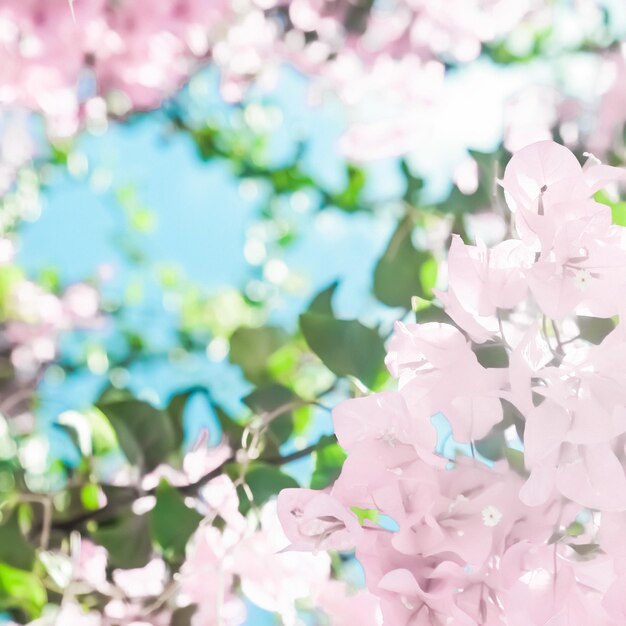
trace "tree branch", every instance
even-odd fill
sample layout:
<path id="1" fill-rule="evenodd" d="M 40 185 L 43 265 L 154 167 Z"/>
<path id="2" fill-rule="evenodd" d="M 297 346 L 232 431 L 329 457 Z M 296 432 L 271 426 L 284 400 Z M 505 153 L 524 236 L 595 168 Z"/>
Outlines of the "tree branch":
<path id="1" fill-rule="evenodd" d="M 112 500 L 102 507 L 92 511 L 87 511 L 73 518 L 53 522 L 51 528 L 55 531 L 69 531 L 79 529 L 90 521 L 101 522 L 112 519 L 130 506 L 141 497 L 152 496 L 156 494 L 157 487 L 144 491 L 137 489 L 116 500 Z M 181 495 L 188 496 L 197 495 L 198 491 L 212 480 L 224 473 L 225 466 L 235 461 L 235 457 L 231 455 L 221 464 L 194 482 L 180 486 L 173 486 Z M 327 435 L 313 444 L 289 454 L 260 460 L 268 464 L 280 466 L 305 457 L 332 442 Z"/>

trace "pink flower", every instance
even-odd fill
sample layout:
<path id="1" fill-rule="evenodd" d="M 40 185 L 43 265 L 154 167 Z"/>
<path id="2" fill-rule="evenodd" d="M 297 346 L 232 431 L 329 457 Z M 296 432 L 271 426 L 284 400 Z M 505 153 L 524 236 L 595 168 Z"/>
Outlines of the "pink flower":
<path id="1" fill-rule="evenodd" d="M 403 396 L 398 392 L 385 392 L 343 402 L 333 412 L 334 430 L 341 445 L 348 453 L 361 443 L 376 441 L 383 445 L 394 447 L 403 444 L 412 445 L 420 457 L 437 465 L 441 460 L 433 456 L 437 440 L 436 432 L 428 414 L 417 416 L 410 414 Z"/>
<path id="2" fill-rule="evenodd" d="M 356 515 L 334 498 L 324 493 L 306 489 L 285 489 L 279 494 L 278 503 L 278 515 L 286 535 L 291 543 L 291 548 L 295 550 L 313 551 L 333 549 L 338 550 L 349 550 L 353 548 L 362 530 L 358 523 Z"/>
<path id="3" fill-rule="evenodd" d="M 397 322 L 395 332 L 389 343 L 389 351 L 386 362 L 393 375 L 399 378 L 399 388 L 409 407 L 419 407 L 419 412 L 431 415 L 443 413 L 452 426 L 455 438 L 458 442 L 465 442 L 485 436 L 493 426 L 502 420 L 502 408 L 499 397 L 499 391 L 502 380 L 501 373 L 494 369 L 487 369 L 481 366 L 464 336 L 452 325 L 434 323 L 405 325 Z"/>

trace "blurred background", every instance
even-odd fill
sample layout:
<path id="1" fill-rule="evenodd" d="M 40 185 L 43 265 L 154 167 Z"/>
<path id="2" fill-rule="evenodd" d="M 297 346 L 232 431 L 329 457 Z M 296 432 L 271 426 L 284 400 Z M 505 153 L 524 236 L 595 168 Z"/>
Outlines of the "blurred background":
<path id="1" fill-rule="evenodd" d="M 344 398 L 387 387 L 383 344 L 396 319 L 444 319 L 431 290 L 446 286 L 445 250 L 451 233 L 493 244 L 505 235 L 509 224 L 497 182 L 511 153 L 533 141 L 555 138 L 582 157 L 587 151 L 612 164 L 624 164 L 626 4 L 612 0 L 165 0 L 2 0 L 0 14 L 0 622 L 75 625 L 347 624 L 338 596 L 363 582 L 353 557 L 269 561 L 283 546 L 272 509 L 273 497 L 283 486 L 328 486 L 344 460 L 334 440 L 329 409 Z M 616 222 L 626 224 L 626 204 L 604 194 Z M 232 495 L 235 504 L 225 512 L 219 493 Z"/>

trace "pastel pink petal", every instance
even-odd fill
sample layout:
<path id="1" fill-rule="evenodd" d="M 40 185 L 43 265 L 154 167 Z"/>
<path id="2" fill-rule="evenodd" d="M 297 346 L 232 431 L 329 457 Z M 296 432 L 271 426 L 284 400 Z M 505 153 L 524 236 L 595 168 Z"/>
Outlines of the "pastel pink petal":
<path id="1" fill-rule="evenodd" d="M 529 287 L 539 307 L 546 316 L 555 320 L 560 320 L 573 311 L 583 298 L 583 292 L 575 286 L 573 278 L 568 276 L 563 268 L 552 262 L 540 261 L 531 268 L 526 274 L 528 281 Z"/>
<path id="2" fill-rule="evenodd" d="M 446 293 L 439 290 L 433 290 L 433 292 L 443 305 L 445 311 L 454 322 L 467 333 L 474 342 L 479 343 L 483 343 L 490 340 L 499 333 L 499 328 L 496 316 L 485 317 L 472 314 L 465 309 L 463 307 L 453 290 L 450 287 Z"/>
<path id="3" fill-rule="evenodd" d="M 559 448 L 566 436 L 572 420 L 565 410 L 550 400 L 545 400 L 540 406 L 536 408 L 527 416 L 524 434 L 524 453 L 526 465 L 531 470 L 535 464 L 540 463 Z"/>
<path id="4" fill-rule="evenodd" d="M 610 183 L 617 181 L 626 181 L 626 171 L 622 168 L 601 164 L 583 167 L 583 177 L 590 190 L 590 195 L 604 188 Z"/>
<path id="5" fill-rule="evenodd" d="M 544 463 L 535 465 L 529 477 L 520 490 L 519 496 L 521 501 L 528 506 L 534 507 L 545 504 L 553 493 L 556 476 L 556 469 L 555 460 L 547 459 Z"/>
<path id="6" fill-rule="evenodd" d="M 602 605 L 607 612 L 613 619 L 618 620 L 623 623 L 626 622 L 626 594 L 624 591 L 626 588 L 626 576 L 624 575 L 615 580 L 605 594 L 603 600 Z"/>
<path id="7" fill-rule="evenodd" d="M 502 183 L 506 193 L 509 206 L 514 212 L 520 205 L 528 208 L 541 192 L 541 187 L 548 187 L 565 179 L 580 177 L 582 173 L 582 169 L 576 158 L 570 150 L 552 141 L 541 141 L 530 145 L 516 152 L 507 165 Z"/>
<path id="8" fill-rule="evenodd" d="M 384 575 L 379 581 L 378 588 L 403 595 L 409 598 L 421 596 L 422 591 L 413 575 L 408 569 L 396 569 Z"/>
<path id="9" fill-rule="evenodd" d="M 503 416 L 502 405 L 499 398 L 479 395 L 475 396 L 454 397 L 445 415 L 451 424 L 455 440 L 459 442 L 467 442 L 480 439 L 487 435 L 493 426 L 500 422 Z"/>
<path id="10" fill-rule="evenodd" d="M 621 464 L 608 444 L 596 444 L 582 447 L 582 455 L 569 463 L 560 465 L 557 472 L 557 487 L 564 496 L 587 507 L 608 511 L 620 511 L 626 509 L 626 478 Z"/>

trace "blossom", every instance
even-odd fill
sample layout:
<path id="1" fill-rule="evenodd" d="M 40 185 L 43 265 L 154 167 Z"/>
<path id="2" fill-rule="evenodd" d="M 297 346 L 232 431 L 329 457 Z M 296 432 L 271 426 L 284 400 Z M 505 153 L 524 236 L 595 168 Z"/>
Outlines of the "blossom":
<path id="1" fill-rule="evenodd" d="M 441 411 L 451 423 L 456 440 L 463 442 L 480 438 L 502 419 L 502 409 L 499 397 L 500 373 L 495 369 L 484 368 L 478 361 L 469 344 L 460 331 L 452 325 L 434 323 L 406 325 L 397 322 L 395 332 L 389 344 L 389 351 L 386 362 L 391 372 L 399 378 L 399 388 L 409 407 L 416 407 L 432 416 Z"/>
<path id="2" fill-rule="evenodd" d="M 294 549 L 315 551 L 329 549 L 348 550 L 353 547 L 361 531 L 356 515 L 331 496 L 324 493 L 301 489 L 285 489 L 279 494 L 278 505 L 278 515 L 286 535 L 289 539 Z"/>
<path id="3" fill-rule="evenodd" d="M 611 223 L 610 211 L 591 196 L 607 182 L 624 179 L 624 173 L 590 159 L 583 167 L 568 149 L 545 140 L 518 151 L 509 162 L 502 182 L 518 236 L 492 246 L 464 244 L 458 236 L 452 239 L 448 265 L 449 290 L 435 293 L 454 323 L 397 324 L 387 346 L 386 366 L 397 381 L 398 391 L 387 390 L 343 402 L 332 414 L 337 437 L 348 455 L 329 493 L 288 489 L 280 520 L 296 548 L 313 550 L 336 532 L 342 532 L 341 550 L 353 546 L 365 573 L 367 590 L 379 600 L 384 624 L 425 626 L 434 624 L 540 626 L 618 626 L 626 614 L 622 591 L 626 573 L 623 530 L 626 519 L 626 365 L 624 245 L 624 228 Z M 437 413 L 449 419 L 456 442 L 471 442 L 469 447 L 444 460 L 428 422 Z M 500 367 L 484 367 L 479 356 L 486 347 L 502 351 Z M 349 511 L 366 511 L 358 526 Z M 598 337 L 588 333 L 595 324 L 606 331 Z M 313 527 L 314 542 L 301 529 Z"/>

